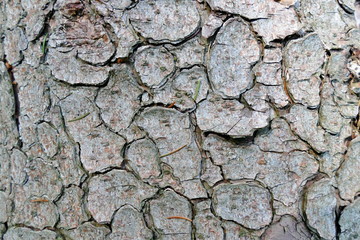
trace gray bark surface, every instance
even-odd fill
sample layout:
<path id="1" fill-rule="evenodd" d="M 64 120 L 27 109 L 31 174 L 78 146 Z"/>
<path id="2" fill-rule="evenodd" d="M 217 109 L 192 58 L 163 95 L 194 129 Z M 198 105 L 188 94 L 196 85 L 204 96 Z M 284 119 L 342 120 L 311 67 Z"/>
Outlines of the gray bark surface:
<path id="1" fill-rule="evenodd" d="M 35 239 L 119 239 L 126 240 L 157 239 L 182 240 L 186 239 L 253 240 L 360 239 L 360 138 L 359 134 L 360 52 L 360 31 L 355 23 L 353 0 L 77 0 L 2 0 L 0 4 L 0 240 Z"/>

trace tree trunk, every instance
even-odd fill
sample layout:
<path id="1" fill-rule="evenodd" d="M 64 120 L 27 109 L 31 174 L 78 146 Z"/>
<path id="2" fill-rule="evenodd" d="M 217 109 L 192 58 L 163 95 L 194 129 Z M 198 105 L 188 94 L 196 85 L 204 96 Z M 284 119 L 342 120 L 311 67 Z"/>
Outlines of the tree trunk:
<path id="1" fill-rule="evenodd" d="M 40 0 L 24 1 L 3 0 L 0 4 L 0 236 L 6 239 L 219 239 L 358 239 L 360 235 L 360 201 L 357 197 L 360 191 L 360 139 L 359 135 L 360 53 L 359 31 L 355 22 L 353 1 L 319 0 L 196 0 L 106 0 Z"/>

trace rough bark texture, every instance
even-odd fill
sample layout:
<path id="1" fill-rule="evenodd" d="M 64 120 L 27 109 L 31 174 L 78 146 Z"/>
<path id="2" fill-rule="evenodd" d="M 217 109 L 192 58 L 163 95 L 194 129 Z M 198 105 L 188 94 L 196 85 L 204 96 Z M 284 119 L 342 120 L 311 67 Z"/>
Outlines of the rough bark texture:
<path id="1" fill-rule="evenodd" d="M 359 109 L 360 75 L 360 32 L 355 23 L 352 0 L 77 0 L 2 0 L 0 4 L 0 239 L 197 239 L 242 239 L 284 240 L 327 239 L 360 239 L 359 219 L 360 165 Z"/>

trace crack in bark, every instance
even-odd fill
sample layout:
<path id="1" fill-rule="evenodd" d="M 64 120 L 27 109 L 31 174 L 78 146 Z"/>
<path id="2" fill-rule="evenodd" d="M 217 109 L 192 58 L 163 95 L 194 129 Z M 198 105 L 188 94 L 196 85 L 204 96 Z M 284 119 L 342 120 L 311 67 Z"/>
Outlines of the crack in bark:
<path id="1" fill-rule="evenodd" d="M 18 84 L 15 80 L 15 78 L 13 72 L 13 66 L 6 60 L 6 56 L 4 59 L 4 63 L 8 73 L 12 87 L 12 91 L 14 99 L 14 115 L 13 115 L 17 130 L 19 134 L 18 141 L 18 147 L 22 148 L 23 144 L 20 135 L 20 123 L 19 119 L 20 115 L 20 109 L 19 92 L 19 88 Z"/>

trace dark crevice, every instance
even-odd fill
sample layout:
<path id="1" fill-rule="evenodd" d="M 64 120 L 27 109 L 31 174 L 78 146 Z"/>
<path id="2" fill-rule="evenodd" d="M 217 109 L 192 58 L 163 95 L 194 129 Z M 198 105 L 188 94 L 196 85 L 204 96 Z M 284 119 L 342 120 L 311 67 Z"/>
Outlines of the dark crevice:
<path id="1" fill-rule="evenodd" d="M 220 133 L 212 131 L 204 131 L 203 133 L 206 138 L 207 136 L 211 135 L 209 134 L 218 136 L 227 141 L 240 146 L 245 145 L 253 144 L 256 133 L 251 136 L 240 137 L 238 138 L 232 137 L 224 133 Z M 255 133 L 260 130 L 261 129 L 259 129 L 255 131 Z"/>
<path id="2" fill-rule="evenodd" d="M 223 21 L 223 23 L 220 27 L 216 29 L 212 36 L 211 36 L 207 39 L 208 45 L 208 49 L 206 49 L 206 52 L 209 53 L 212 45 L 213 45 L 216 39 L 218 34 L 222 28 L 224 23 L 230 19 L 231 18 L 232 18 L 231 16 L 227 16 Z"/>
<path id="3" fill-rule="evenodd" d="M 343 211 L 347 205 L 343 204 L 347 201 L 343 199 L 342 200 L 339 189 L 335 187 L 334 187 L 335 189 L 337 201 L 337 207 L 335 211 L 336 216 L 335 220 L 336 234 L 337 232 L 336 239 L 338 240 L 340 239 L 341 229 L 340 222 L 340 218 Z"/>
<path id="4" fill-rule="evenodd" d="M 323 239 L 319 237 L 320 235 L 317 230 L 310 226 L 309 223 L 305 210 L 306 208 L 306 202 L 307 192 L 309 188 L 310 187 L 315 183 L 323 179 L 330 179 L 325 173 L 321 173 L 319 170 L 312 178 L 308 180 L 301 192 L 300 196 L 303 196 L 301 205 L 303 222 L 305 223 L 305 226 L 309 232 L 313 234 L 316 239 Z M 335 196 L 337 200 L 337 206 L 335 210 L 335 222 L 334 222 L 336 229 L 336 239 L 339 239 L 340 230 L 339 221 L 341 214 L 342 210 L 345 208 L 344 203 L 347 200 L 342 199 L 339 193 L 339 189 L 335 186 L 331 186 L 334 188 Z"/>
<path id="5" fill-rule="evenodd" d="M 55 82 L 59 82 L 67 86 L 72 87 L 101 87 L 99 88 L 104 87 L 108 84 L 111 73 L 111 71 L 110 71 L 108 76 L 107 77 L 102 83 L 98 84 L 94 85 L 96 84 L 77 83 L 74 83 L 72 84 L 63 80 L 55 78 L 54 79 Z"/>
<path id="6" fill-rule="evenodd" d="M 162 189 L 158 189 L 158 190 L 153 196 L 142 201 L 141 205 L 141 211 L 140 211 L 143 215 L 146 227 L 147 227 L 152 231 L 154 239 L 158 239 L 154 237 L 157 236 L 159 234 L 155 227 L 155 225 L 151 214 L 150 213 L 150 201 L 153 200 L 158 199 L 162 194 L 164 190 Z"/>
<path id="7" fill-rule="evenodd" d="M 62 240 L 65 239 L 73 240 L 72 239 L 66 236 L 62 231 L 62 229 L 60 229 L 56 228 L 56 229 L 53 230 L 57 233 L 57 236 L 58 234 L 57 239 L 61 240 L 60 239 Z"/>
<path id="8" fill-rule="evenodd" d="M 348 14 L 354 14 L 354 10 L 342 2 L 342 0 L 337 0 L 338 3 L 341 8 Z"/>
<path id="9" fill-rule="evenodd" d="M 145 221 L 146 226 L 153 232 L 153 238 L 155 239 L 159 239 L 164 235 L 186 234 L 194 234 L 194 224 L 192 223 L 191 222 L 192 230 L 190 233 L 183 233 L 165 234 L 155 227 L 154 221 L 153 218 L 150 213 L 150 201 L 153 200 L 159 199 L 167 189 L 171 189 L 174 193 L 183 197 L 188 201 L 191 206 L 191 210 L 192 220 L 194 219 L 195 215 L 195 214 L 194 206 L 190 199 L 185 196 L 169 186 L 167 186 L 163 188 L 158 188 L 158 191 L 151 197 L 144 200 L 143 199 L 141 211 L 143 214 Z"/>
<path id="10" fill-rule="evenodd" d="M 340 220 L 341 212 L 344 210 L 345 206 L 340 206 L 338 209 L 338 211 L 336 213 L 335 226 L 337 235 L 336 236 L 336 240 L 339 240 L 340 238 L 341 231 L 341 227 L 339 222 Z"/>
<path id="11" fill-rule="evenodd" d="M 196 209 L 194 203 L 194 202 L 187 198 L 189 203 L 190 203 L 191 207 L 191 215 L 192 217 L 191 221 L 192 219 L 191 226 L 191 239 L 195 239 L 196 233 L 196 229 L 195 225 L 193 221 L 195 219 L 196 213 Z"/>
<path id="12" fill-rule="evenodd" d="M 6 59 L 6 55 L 4 58 L 4 63 L 8 73 L 12 87 L 12 91 L 14 99 L 14 114 L 13 116 L 17 129 L 19 135 L 17 144 L 19 148 L 22 148 L 23 144 L 23 143 L 20 136 L 20 123 L 19 119 L 20 115 L 20 109 L 19 92 L 19 88 L 18 84 L 15 80 L 15 78 L 13 72 L 13 67 Z"/>
<path id="13" fill-rule="evenodd" d="M 301 39 L 314 32 L 312 31 L 305 31 L 301 30 L 296 33 L 289 35 L 283 39 L 274 40 L 274 41 L 272 42 L 281 44 L 283 47 L 283 48 L 287 46 L 290 42 L 296 40 Z"/>
<path id="14" fill-rule="evenodd" d="M 284 91 L 288 98 L 290 104 L 288 104 L 289 106 L 288 110 L 289 109 L 293 106 L 295 102 L 294 98 L 291 93 L 288 86 L 287 72 L 286 63 L 284 59 L 285 59 L 284 52 L 282 51 L 282 60 L 280 61 L 281 67 L 281 74 L 282 84 Z M 282 50 L 283 50 L 286 45 L 285 42 L 282 47 Z"/>
<path id="15" fill-rule="evenodd" d="M 5 227 L 3 230 L 5 231 L 1 232 L 0 231 L 0 235 L 8 231 L 9 228 L 8 223 L 9 222 L 4 222 L 6 223 L 3 223 Z"/>
<path id="16" fill-rule="evenodd" d="M 131 19 L 129 19 L 129 25 L 140 40 L 140 44 L 137 45 L 139 46 L 135 48 L 133 53 L 135 53 L 138 47 L 142 46 L 148 46 L 146 45 L 155 46 L 162 46 L 166 44 L 169 44 L 173 46 L 179 46 L 185 43 L 196 36 L 201 33 L 201 27 L 199 26 L 197 26 L 195 30 L 191 33 L 182 39 L 177 41 L 166 39 L 156 40 L 151 38 L 147 38 L 141 35 L 141 33 L 135 30 L 131 22 Z"/>
<path id="17" fill-rule="evenodd" d="M 81 151 L 82 151 L 80 143 L 79 143 L 74 140 L 66 126 L 65 119 L 61 107 L 57 105 L 54 105 L 59 107 L 59 111 L 61 120 L 61 124 L 64 132 L 65 132 L 66 138 L 72 145 L 73 150 L 74 152 L 72 153 L 78 157 L 73 160 L 76 162 L 76 166 L 81 170 L 82 174 L 80 181 L 79 187 L 82 188 L 83 188 L 83 184 L 88 180 L 90 175 L 83 165 L 82 161 L 81 160 Z"/>
<path id="18" fill-rule="evenodd" d="M 38 39 L 42 36 L 44 36 L 44 42 L 41 44 L 44 44 L 43 48 L 43 55 L 41 56 L 40 63 L 45 63 L 46 59 L 46 55 L 48 48 L 47 49 L 48 39 L 48 35 L 50 28 L 49 22 L 52 18 L 55 12 L 54 8 L 52 8 L 50 12 L 45 16 L 44 23 L 42 27 L 41 31 L 39 34 L 33 41 L 40 40 Z M 54 1 L 53 6 L 55 5 L 56 1 Z M 51 3 L 48 3 L 46 7 L 49 7 L 47 6 Z"/>

